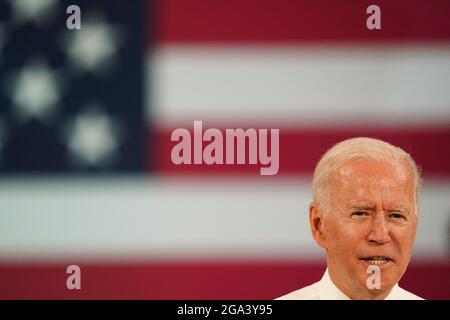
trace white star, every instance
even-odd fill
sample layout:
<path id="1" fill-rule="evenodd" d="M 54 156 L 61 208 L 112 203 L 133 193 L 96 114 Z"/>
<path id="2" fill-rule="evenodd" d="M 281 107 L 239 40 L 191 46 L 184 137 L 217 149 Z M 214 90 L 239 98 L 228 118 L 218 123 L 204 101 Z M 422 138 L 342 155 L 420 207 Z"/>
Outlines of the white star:
<path id="1" fill-rule="evenodd" d="M 56 106 L 60 98 L 60 94 L 59 90 L 61 85 L 56 72 L 49 70 L 43 63 L 37 62 L 33 62 L 24 68 L 13 77 L 12 84 L 12 98 L 15 110 L 19 120 L 26 122 L 33 118 L 46 122 L 54 114 Z"/>
<path id="2" fill-rule="evenodd" d="M 14 21 L 20 23 L 27 22 L 31 20 L 39 24 L 48 20 L 49 16 L 54 13 L 55 7 L 57 0 L 10 0 L 12 7 L 12 17 Z"/>
<path id="3" fill-rule="evenodd" d="M 90 72 L 103 72 L 110 68 L 118 48 L 121 36 L 116 28 L 110 25 L 100 18 L 92 18 L 82 21 L 81 30 L 69 30 L 65 31 L 66 38 L 63 41 L 66 47 L 69 60 L 74 68 Z"/>
<path id="4" fill-rule="evenodd" d="M 117 122 L 112 120 L 105 114 L 99 111 L 99 107 L 90 107 L 84 112 L 78 115 L 70 122 L 66 133 L 67 147 L 69 151 L 71 159 L 75 164 L 81 167 L 104 167 L 109 165 L 117 158 L 117 150 L 119 146 L 120 132 Z"/>

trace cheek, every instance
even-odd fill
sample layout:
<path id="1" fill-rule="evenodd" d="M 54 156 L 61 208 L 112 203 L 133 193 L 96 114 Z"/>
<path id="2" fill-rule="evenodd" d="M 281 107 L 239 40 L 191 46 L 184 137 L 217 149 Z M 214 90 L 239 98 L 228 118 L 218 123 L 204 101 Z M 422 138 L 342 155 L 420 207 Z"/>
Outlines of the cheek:
<path id="1" fill-rule="evenodd" d="M 356 223 L 350 220 L 340 220 L 336 219 L 327 226 L 327 237 L 329 245 L 329 248 L 333 248 L 337 251 L 341 251 L 343 253 L 348 252 L 352 252 L 354 248 L 358 246 L 364 240 L 367 228 L 364 225 Z"/>
<path id="2" fill-rule="evenodd" d="M 396 240 L 398 246 L 403 253 L 411 253 L 413 248 L 414 240 L 415 242 L 416 230 L 416 226 L 414 225 L 409 225 L 411 226 L 406 226 L 403 228 L 397 229 L 392 232 L 393 236 Z"/>

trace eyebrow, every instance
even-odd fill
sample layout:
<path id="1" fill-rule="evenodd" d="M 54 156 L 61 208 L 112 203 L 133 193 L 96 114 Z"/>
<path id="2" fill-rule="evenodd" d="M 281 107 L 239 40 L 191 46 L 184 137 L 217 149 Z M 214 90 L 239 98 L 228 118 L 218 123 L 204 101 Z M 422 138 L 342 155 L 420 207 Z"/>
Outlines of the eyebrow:
<path id="1" fill-rule="evenodd" d="M 375 206 L 373 205 L 353 205 L 349 208 L 359 210 L 373 210 L 371 211 L 375 210 Z"/>
<path id="2" fill-rule="evenodd" d="M 350 207 L 351 209 L 360 210 L 373 211 L 375 210 L 375 206 L 373 205 L 353 205 Z M 402 207 L 394 207 L 396 208 L 388 209 L 385 211 L 392 212 L 400 212 L 409 214 L 409 212 L 406 208 Z"/>

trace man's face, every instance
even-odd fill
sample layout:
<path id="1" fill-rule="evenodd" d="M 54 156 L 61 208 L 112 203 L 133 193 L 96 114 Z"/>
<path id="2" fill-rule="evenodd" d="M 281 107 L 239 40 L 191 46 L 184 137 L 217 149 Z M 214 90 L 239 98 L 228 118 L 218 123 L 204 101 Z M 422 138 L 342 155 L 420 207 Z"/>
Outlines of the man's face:
<path id="1" fill-rule="evenodd" d="M 343 166 L 330 176 L 330 207 L 327 213 L 322 215 L 324 241 L 322 245 L 327 249 L 327 260 L 330 274 L 334 282 L 345 292 L 354 294 L 354 298 L 366 298 L 378 295 L 387 295 L 389 291 L 400 279 L 404 273 L 410 260 L 416 232 L 417 221 L 413 172 L 408 163 L 394 164 L 384 161 L 378 161 L 366 159 L 357 159 Z M 380 267 L 381 273 L 381 290 L 368 289 L 367 284 L 368 275 L 367 270 L 370 265 L 376 265 Z"/>

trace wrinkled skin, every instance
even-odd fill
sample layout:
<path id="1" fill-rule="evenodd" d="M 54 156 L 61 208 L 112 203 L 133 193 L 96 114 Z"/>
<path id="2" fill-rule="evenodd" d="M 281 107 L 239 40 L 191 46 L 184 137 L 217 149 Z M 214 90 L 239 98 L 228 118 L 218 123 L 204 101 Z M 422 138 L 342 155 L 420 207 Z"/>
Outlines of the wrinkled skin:
<path id="1" fill-rule="evenodd" d="M 310 205 L 310 221 L 313 237 L 320 246 L 326 250 L 328 268 L 331 279 L 338 288 L 351 299 L 384 299 L 403 275 L 410 261 L 418 222 L 413 171 L 407 162 L 397 163 L 392 163 L 382 160 L 360 159 L 354 159 L 333 172 L 329 180 L 330 195 L 328 208 L 321 212 L 315 202 Z M 367 285 L 369 262 L 361 259 L 374 256 L 388 256 L 391 260 L 380 266 L 381 272 L 381 289 L 369 289 Z"/>

